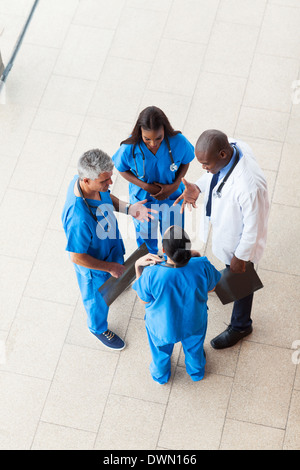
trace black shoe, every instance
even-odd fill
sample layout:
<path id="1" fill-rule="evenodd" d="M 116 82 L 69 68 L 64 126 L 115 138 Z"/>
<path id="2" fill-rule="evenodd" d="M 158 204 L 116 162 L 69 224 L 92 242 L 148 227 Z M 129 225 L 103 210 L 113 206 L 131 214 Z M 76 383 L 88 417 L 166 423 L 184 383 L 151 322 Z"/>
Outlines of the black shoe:
<path id="1" fill-rule="evenodd" d="M 213 339 L 211 340 L 211 344 L 214 349 L 222 349 L 230 347 L 234 345 L 244 337 L 250 334 L 253 330 L 252 326 L 251 326 L 245 330 L 240 332 L 235 330 L 229 325 L 227 329 L 222 333 Z"/>

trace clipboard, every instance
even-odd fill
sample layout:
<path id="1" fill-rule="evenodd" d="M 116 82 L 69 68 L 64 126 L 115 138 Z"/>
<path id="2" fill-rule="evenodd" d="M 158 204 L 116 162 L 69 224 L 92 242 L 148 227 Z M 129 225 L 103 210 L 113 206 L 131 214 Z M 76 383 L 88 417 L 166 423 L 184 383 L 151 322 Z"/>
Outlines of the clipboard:
<path id="1" fill-rule="evenodd" d="M 252 262 L 246 262 L 246 269 L 245 273 L 241 273 L 239 274 L 231 272 L 229 267 L 222 270 L 219 272 L 223 275 L 215 288 L 215 292 L 219 298 L 223 305 L 230 303 L 245 297 L 258 290 L 264 287 L 256 271 Z"/>
<path id="2" fill-rule="evenodd" d="M 124 263 L 124 266 L 128 269 L 118 278 L 110 277 L 98 290 L 102 296 L 107 306 L 110 306 L 123 291 L 130 286 L 130 284 L 134 281 L 136 276 L 135 271 L 135 264 L 136 260 L 148 253 L 148 248 L 144 242 L 138 249 L 134 251 Z"/>

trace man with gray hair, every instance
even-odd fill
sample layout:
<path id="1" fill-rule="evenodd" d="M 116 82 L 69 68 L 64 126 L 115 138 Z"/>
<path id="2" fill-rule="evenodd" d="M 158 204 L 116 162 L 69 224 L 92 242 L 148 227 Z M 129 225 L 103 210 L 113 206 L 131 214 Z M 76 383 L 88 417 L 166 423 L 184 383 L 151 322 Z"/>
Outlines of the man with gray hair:
<path id="1" fill-rule="evenodd" d="M 104 152 L 98 149 L 94 149 L 83 153 L 78 162 L 78 173 L 70 183 L 62 215 L 62 221 L 67 239 L 66 251 L 70 252 L 70 257 L 74 265 L 83 302 L 87 315 L 88 328 L 104 345 L 112 349 L 119 350 L 125 348 L 125 342 L 108 328 L 107 318 L 109 309 L 98 290 L 105 281 L 111 276 L 118 278 L 126 271 L 123 265 L 125 249 L 113 210 L 130 215 L 140 221 L 148 221 L 152 211 L 144 206 L 145 201 L 138 202 L 132 205 L 120 200 L 109 192 L 109 187 L 112 183 L 112 177 L 114 165 L 112 159 Z"/>

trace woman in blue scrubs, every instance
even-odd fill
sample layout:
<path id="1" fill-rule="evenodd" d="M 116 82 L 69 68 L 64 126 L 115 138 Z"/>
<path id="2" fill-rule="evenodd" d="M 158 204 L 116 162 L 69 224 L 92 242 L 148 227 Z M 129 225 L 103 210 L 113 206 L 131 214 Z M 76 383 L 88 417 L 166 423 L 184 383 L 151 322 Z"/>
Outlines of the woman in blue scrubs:
<path id="1" fill-rule="evenodd" d="M 167 117 L 162 110 L 153 105 L 144 109 L 139 116 L 130 137 L 123 141 L 119 149 L 112 158 L 116 167 L 120 173 L 129 183 L 129 195 L 131 204 L 147 199 L 147 206 L 152 207 L 158 211 L 158 215 L 151 221 L 142 223 L 135 221 L 136 235 L 138 247 L 145 242 L 150 253 L 158 253 L 157 233 L 159 225 L 161 235 L 172 224 L 184 226 L 184 215 L 180 213 L 180 206 L 173 206 L 173 202 L 183 193 L 184 186 L 181 180 L 185 175 L 194 156 L 194 147 L 180 132 L 173 129 Z"/>
<path id="2" fill-rule="evenodd" d="M 150 371 L 153 379 L 161 384 L 168 382 L 171 374 L 171 355 L 175 343 L 181 341 L 185 355 L 186 370 L 193 381 L 200 381 L 204 376 L 206 359 L 203 347 L 207 326 L 207 308 L 208 292 L 213 290 L 222 276 L 209 261 L 206 257 L 201 257 L 199 253 L 191 250 L 190 239 L 181 227 L 171 226 L 165 233 L 163 239 L 163 251 L 167 256 L 167 261 L 162 262 L 159 256 L 152 254 L 145 255 L 136 262 L 136 280 L 133 287 L 141 301 L 145 304 L 145 324 L 152 357 Z"/>
<path id="3" fill-rule="evenodd" d="M 108 328 L 107 318 L 109 309 L 98 290 L 105 281 L 111 276 L 118 278 L 122 275 L 125 269 L 123 265 L 125 251 L 114 210 L 125 213 L 137 218 L 141 221 L 148 221 L 152 216 L 150 210 L 141 203 L 133 205 L 127 204 L 110 194 L 109 187 L 112 182 L 111 178 L 114 165 L 111 158 L 105 153 L 97 149 L 83 153 L 78 163 L 78 175 L 71 182 L 68 189 L 67 196 L 62 215 L 62 221 L 67 239 L 66 251 L 70 252 L 70 257 L 74 265 L 78 282 L 87 316 L 88 328 L 103 344 L 110 348 L 120 350 L 125 347 L 125 342 Z"/>

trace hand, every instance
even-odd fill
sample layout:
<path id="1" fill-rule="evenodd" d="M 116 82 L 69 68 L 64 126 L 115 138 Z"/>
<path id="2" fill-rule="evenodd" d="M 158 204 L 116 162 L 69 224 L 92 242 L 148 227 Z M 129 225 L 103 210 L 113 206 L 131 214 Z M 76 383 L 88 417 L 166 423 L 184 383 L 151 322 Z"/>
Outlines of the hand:
<path id="1" fill-rule="evenodd" d="M 182 195 L 178 197 L 175 201 L 173 205 L 177 205 L 182 199 L 183 201 L 180 212 L 182 214 L 184 211 L 186 205 L 188 205 L 189 210 L 192 211 L 191 207 L 197 208 L 196 201 L 198 198 L 201 191 L 200 190 L 196 184 L 190 183 L 185 180 L 185 178 L 182 178 L 182 182 L 183 182 L 185 186 L 185 190 L 183 191 Z"/>
<path id="2" fill-rule="evenodd" d="M 152 196 L 160 192 L 161 188 L 160 186 L 154 183 L 144 183 L 143 188 L 146 191 Z"/>
<path id="3" fill-rule="evenodd" d="M 158 200 L 164 200 L 166 199 L 177 190 L 179 185 L 175 183 L 169 184 L 162 184 L 157 182 L 153 183 L 160 188 L 160 191 L 158 193 L 152 194 L 150 195 L 153 197 L 157 199 Z"/>
<path id="4" fill-rule="evenodd" d="M 160 257 L 160 256 L 150 253 L 147 254 L 141 257 L 135 262 L 135 266 L 138 268 L 139 267 L 143 267 L 156 264 L 161 262 L 165 260 Z"/>
<path id="5" fill-rule="evenodd" d="M 191 250 L 191 256 L 194 257 L 201 257 L 201 253 L 200 252 L 195 250 Z"/>
<path id="6" fill-rule="evenodd" d="M 109 265 L 109 271 L 108 271 L 113 277 L 118 278 L 124 273 L 126 269 L 124 265 L 114 262 L 110 262 Z"/>
<path id="7" fill-rule="evenodd" d="M 148 221 L 155 218 L 154 217 L 151 213 L 158 213 L 158 211 L 149 208 L 144 205 L 147 201 L 147 199 L 140 201 L 136 203 L 132 204 L 129 208 L 128 214 L 135 218 L 141 222 Z"/>
<path id="8" fill-rule="evenodd" d="M 230 271 L 233 273 L 242 273 L 246 271 L 246 262 L 243 260 L 239 259 L 235 256 L 233 256 L 230 266 Z"/>

